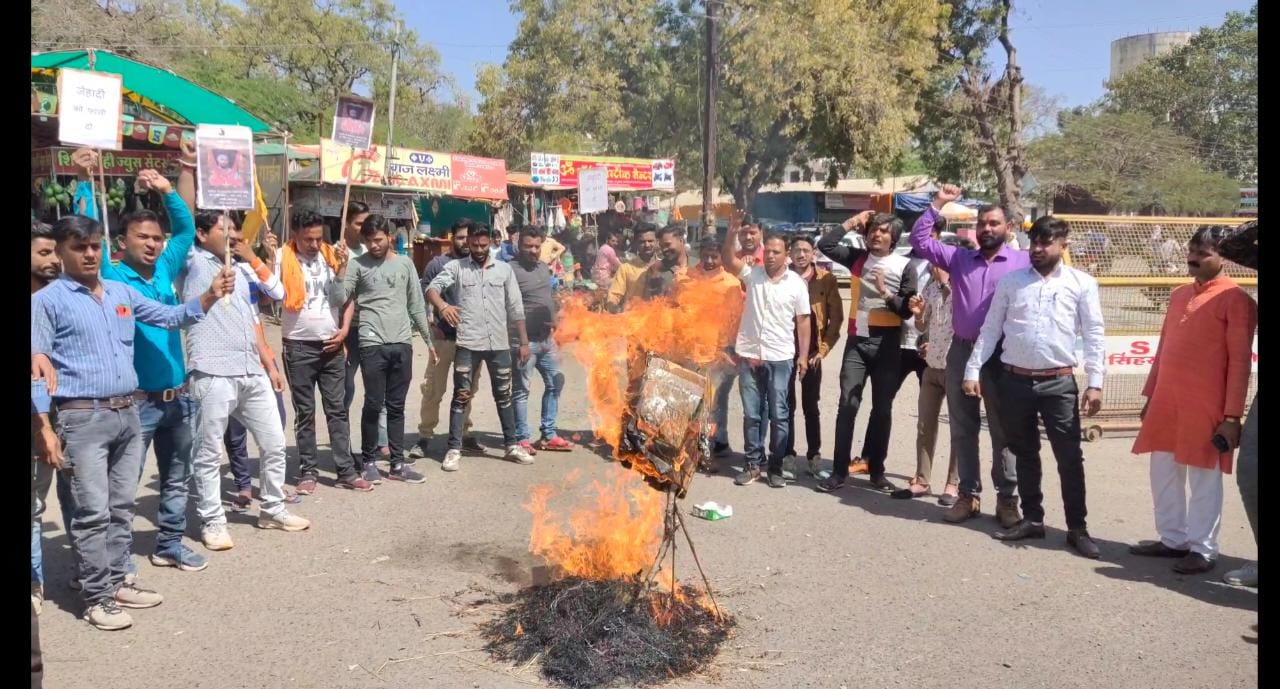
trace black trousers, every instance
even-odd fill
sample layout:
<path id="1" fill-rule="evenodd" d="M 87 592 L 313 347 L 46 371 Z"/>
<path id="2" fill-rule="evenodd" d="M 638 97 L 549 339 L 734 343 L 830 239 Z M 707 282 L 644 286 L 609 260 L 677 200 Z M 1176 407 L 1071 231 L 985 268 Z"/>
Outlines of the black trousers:
<path id="1" fill-rule="evenodd" d="M 339 479 L 353 478 L 359 473 L 351 453 L 348 413 L 344 403 L 346 372 L 346 362 L 342 349 L 324 353 L 322 341 L 283 340 L 283 342 L 284 372 L 289 385 L 294 409 L 295 434 L 299 455 L 299 475 L 317 477 L 319 471 L 316 456 L 316 414 L 315 391 L 319 387 L 322 404 L 328 427 L 332 456 Z"/>
<path id="2" fill-rule="evenodd" d="M 914 372 L 919 384 L 923 381 L 923 375 L 927 365 L 925 360 L 916 349 L 906 348 L 900 348 L 900 376 L 898 382 L 898 386 L 899 390 L 907 378 Z"/>
<path id="3" fill-rule="evenodd" d="M 900 381 L 900 327 L 871 327 L 867 337 L 856 336 L 847 339 L 840 375 L 840 398 L 836 422 L 834 474 L 843 477 L 848 476 L 856 416 L 862 400 L 865 385 L 869 380 L 872 390 L 872 408 L 869 417 L 861 456 L 869 462 L 869 472 L 873 478 L 883 476 L 892 423 L 892 407 Z"/>
<path id="4" fill-rule="evenodd" d="M 998 382 L 1001 405 L 1002 422 L 1008 447 L 1016 457 L 1017 482 L 1024 518 L 1033 522 L 1043 522 L 1044 516 L 1041 480 L 1040 434 L 1036 417 L 1043 420 L 1059 474 L 1068 529 L 1086 529 L 1086 496 L 1077 383 L 1072 375 L 1046 379 L 1035 379 L 1005 371 Z"/>
<path id="5" fill-rule="evenodd" d="M 412 344 L 402 343 L 370 346 L 360 348 L 360 367 L 364 389 L 364 398 L 361 422 L 362 440 L 361 445 L 363 465 L 374 462 L 378 455 L 378 419 L 385 406 L 387 416 L 387 432 L 390 461 L 393 466 L 404 463 L 404 415 L 406 398 L 412 379 Z"/>
<path id="6" fill-rule="evenodd" d="M 797 435 L 795 420 L 797 378 L 801 389 L 801 401 L 805 422 L 805 431 L 807 446 L 806 457 L 820 456 L 821 438 L 821 424 L 819 404 L 822 379 L 822 365 L 808 369 L 802 378 L 796 374 L 792 376 L 789 385 L 787 399 L 789 414 L 789 441 L 785 455 L 796 456 L 795 439 Z"/>

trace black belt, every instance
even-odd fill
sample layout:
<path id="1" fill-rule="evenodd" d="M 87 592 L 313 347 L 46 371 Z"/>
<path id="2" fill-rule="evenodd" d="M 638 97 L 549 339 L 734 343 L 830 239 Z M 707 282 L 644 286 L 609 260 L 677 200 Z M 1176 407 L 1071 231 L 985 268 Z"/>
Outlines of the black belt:
<path id="1" fill-rule="evenodd" d="M 135 400 L 133 395 L 108 398 L 87 398 L 58 400 L 53 404 L 59 411 L 80 410 L 94 410 L 105 409 L 116 410 L 134 407 Z"/>

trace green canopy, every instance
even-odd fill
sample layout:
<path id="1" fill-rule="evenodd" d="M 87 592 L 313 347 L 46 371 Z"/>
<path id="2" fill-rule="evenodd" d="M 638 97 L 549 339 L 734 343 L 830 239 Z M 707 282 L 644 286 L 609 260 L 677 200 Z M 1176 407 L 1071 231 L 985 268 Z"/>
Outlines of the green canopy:
<path id="1" fill-rule="evenodd" d="M 255 133 L 275 133 L 274 129 L 268 124 L 231 101 L 169 71 L 116 55 L 105 50 L 94 50 L 95 71 L 122 75 L 125 97 L 153 109 L 158 105 L 164 110 L 177 115 L 192 124 L 218 124 L 247 126 Z M 33 53 L 31 62 L 33 72 L 50 72 L 63 68 L 89 70 L 89 53 L 85 50 Z"/>

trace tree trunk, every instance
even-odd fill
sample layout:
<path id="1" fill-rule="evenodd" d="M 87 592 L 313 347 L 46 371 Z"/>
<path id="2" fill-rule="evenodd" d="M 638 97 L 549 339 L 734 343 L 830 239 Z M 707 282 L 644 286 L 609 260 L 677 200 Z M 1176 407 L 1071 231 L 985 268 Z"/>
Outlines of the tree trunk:
<path id="1" fill-rule="evenodd" d="M 1000 80 L 988 85 L 978 62 L 970 62 L 960 77 L 960 84 L 971 102 L 971 109 L 978 128 L 978 140 L 996 183 L 1000 206 L 1011 216 L 1009 220 L 1020 224 L 1024 213 L 1021 201 L 1023 181 L 1027 173 L 1025 150 L 1021 137 L 1022 124 L 1022 96 L 1023 76 L 1017 62 L 1017 52 L 1009 36 L 1009 17 L 1013 0 L 1001 0 L 1001 14 L 998 38 L 1006 54 L 1007 64 Z M 1001 129 L 1007 129 L 1001 137 Z"/>

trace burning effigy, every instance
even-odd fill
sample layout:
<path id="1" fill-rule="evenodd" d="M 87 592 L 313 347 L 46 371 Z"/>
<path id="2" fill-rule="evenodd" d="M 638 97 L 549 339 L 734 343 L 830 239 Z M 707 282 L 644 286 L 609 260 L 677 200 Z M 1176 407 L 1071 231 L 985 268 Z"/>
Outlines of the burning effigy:
<path id="1" fill-rule="evenodd" d="M 612 482 L 594 482 L 585 493 L 577 486 L 576 471 L 559 487 L 535 485 L 525 506 L 533 516 L 529 549 L 546 564 L 546 580 L 501 599 L 510 606 L 484 628 L 489 650 L 496 658 L 517 663 L 541 662 L 542 675 L 555 683 L 576 688 L 654 684 L 707 669 L 734 622 L 719 609 L 678 505 L 699 466 L 709 453 L 712 367 L 723 364 L 722 329 L 736 326 L 738 303 L 723 301 L 687 282 L 672 297 L 635 304 L 619 315 L 593 311 L 582 302 L 570 302 L 563 310 L 557 338 L 587 369 L 593 431 L 612 448 L 618 469 Z M 680 582 L 675 569 L 677 549 L 685 549 L 700 577 L 697 586 Z M 552 508 L 553 498 L 586 494 L 591 498 L 565 515 Z"/>

